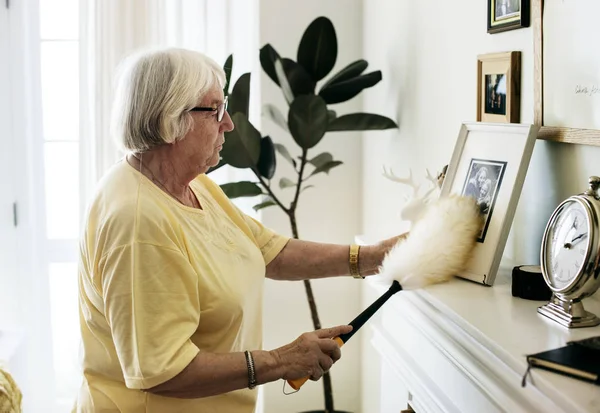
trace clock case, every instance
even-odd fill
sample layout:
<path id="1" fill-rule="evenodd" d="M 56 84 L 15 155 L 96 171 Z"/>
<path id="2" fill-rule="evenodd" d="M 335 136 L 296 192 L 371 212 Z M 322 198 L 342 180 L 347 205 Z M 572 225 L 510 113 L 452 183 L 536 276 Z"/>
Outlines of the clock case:
<path id="1" fill-rule="evenodd" d="M 600 185 L 600 178 L 592 175 L 589 179 L 589 188 L 584 193 L 570 197 L 561 203 L 554 211 L 545 229 L 542 244 L 540 261 L 543 276 L 547 284 L 553 293 L 549 303 L 538 308 L 539 313 L 568 328 L 590 327 L 600 325 L 600 318 L 584 309 L 582 299 L 595 293 L 600 286 L 600 198 L 597 193 Z M 549 238 L 550 228 L 557 220 L 558 216 L 564 207 L 571 202 L 578 202 L 585 210 L 590 224 L 589 233 L 590 241 L 588 250 L 585 257 L 585 266 L 583 271 L 570 283 L 563 288 L 557 289 L 553 287 L 547 273 L 547 243 L 552 242 Z"/>

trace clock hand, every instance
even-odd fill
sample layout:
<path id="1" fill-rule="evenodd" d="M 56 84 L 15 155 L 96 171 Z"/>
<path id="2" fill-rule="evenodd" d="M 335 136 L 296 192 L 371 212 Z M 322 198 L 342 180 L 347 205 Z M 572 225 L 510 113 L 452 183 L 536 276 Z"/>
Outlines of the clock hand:
<path id="1" fill-rule="evenodd" d="M 564 248 L 570 249 L 571 248 L 578 243 L 576 241 L 583 239 L 586 235 L 587 237 L 587 232 L 585 233 L 580 234 L 571 240 L 571 242 L 567 243 L 564 244 Z"/>
<path id="2" fill-rule="evenodd" d="M 571 242 L 572 246 L 576 244 L 578 242 L 574 242 L 580 240 L 581 240 L 587 236 L 588 235 L 587 232 L 585 233 L 583 233 L 574 238 Z"/>

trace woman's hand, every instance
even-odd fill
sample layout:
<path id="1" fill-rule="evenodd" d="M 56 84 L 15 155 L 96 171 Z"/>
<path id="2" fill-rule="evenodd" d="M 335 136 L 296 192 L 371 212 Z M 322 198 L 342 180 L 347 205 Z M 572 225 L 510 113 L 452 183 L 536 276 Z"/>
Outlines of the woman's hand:
<path id="1" fill-rule="evenodd" d="M 342 355 L 338 343 L 332 339 L 350 332 L 353 328 L 348 325 L 342 325 L 336 327 L 317 330 L 312 332 L 308 332 L 303 334 L 291 343 L 274 350 L 271 353 L 282 369 L 282 373 L 281 377 L 286 380 L 293 380 L 309 376 L 311 380 L 317 380 L 321 378 Z"/>
<path id="2" fill-rule="evenodd" d="M 409 233 L 409 231 L 398 236 L 395 236 L 379 242 L 377 245 L 382 251 L 384 255 L 388 252 L 400 241 L 404 240 L 408 237 Z"/>
<path id="3" fill-rule="evenodd" d="M 399 242 L 407 238 L 409 234 L 408 232 L 400 235 L 392 237 L 371 245 L 361 246 L 359 253 L 359 272 L 363 277 L 378 274 L 383 261 L 387 253 Z"/>

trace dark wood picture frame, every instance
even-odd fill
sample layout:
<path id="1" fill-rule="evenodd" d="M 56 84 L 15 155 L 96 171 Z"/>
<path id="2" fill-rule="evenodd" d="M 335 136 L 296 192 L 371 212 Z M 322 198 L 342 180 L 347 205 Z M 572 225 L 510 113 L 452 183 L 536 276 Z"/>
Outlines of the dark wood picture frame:
<path id="1" fill-rule="evenodd" d="M 544 125 L 544 112 L 543 108 L 544 104 L 543 93 L 543 67 L 544 63 L 543 56 L 543 12 L 544 0 L 533 0 L 532 7 L 532 12 L 534 48 L 534 124 L 541 126 L 540 130 L 538 134 L 538 139 L 549 140 L 558 142 L 589 145 L 596 146 L 600 146 L 600 130 L 572 128 L 551 126 Z"/>
<path id="2" fill-rule="evenodd" d="M 530 25 L 530 0 L 488 0 L 487 21 L 487 32 L 491 34 L 527 27 Z M 503 10 L 507 15 L 497 16 L 497 11 L 501 10 L 503 5 L 507 8 Z M 514 9 L 514 5 L 519 5 L 518 11 L 511 12 L 511 5 Z"/>
<path id="3" fill-rule="evenodd" d="M 476 121 L 481 122 L 512 123 L 520 123 L 521 59 L 521 52 L 517 51 L 510 52 L 495 53 L 479 55 L 477 61 L 477 106 Z M 488 103 L 490 98 L 489 80 L 491 76 L 497 75 L 504 75 L 504 84 L 503 88 L 506 92 L 503 98 L 505 100 L 500 110 L 490 112 Z"/>

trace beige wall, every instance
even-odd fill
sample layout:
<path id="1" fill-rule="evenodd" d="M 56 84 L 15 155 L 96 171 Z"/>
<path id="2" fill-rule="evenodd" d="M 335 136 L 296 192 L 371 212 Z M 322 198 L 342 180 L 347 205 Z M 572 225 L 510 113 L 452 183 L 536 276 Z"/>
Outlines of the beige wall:
<path id="1" fill-rule="evenodd" d="M 476 59 L 478 54 L 515 50 L 522 51 L 522 83 L 521 120 L 525 123 L 533 122 L 533 46 L 532 29 L 528 28 L 492 35 L 486 33 L 486 2 L 479 0 L 452 2 L 437 0 L 313 0 L 299 1 L 261 0 L 259 46 L 269 42 L 284 56 L 294 57 L 302 32 L 316 16 L 325 15 L 332 19 L 337 30 L 340 54 L 334 71 L 359 58 L 369 60 L 370 68 L 383 70 L 383 81 L 357 99 L 336 108 L 339 114 L 361 110 L 383 114 L 398 120 L 400 130 L 364 134 L 362 140 L 358 136 L 330 134 L 314 152 L 329 151 L 346 164 L 315 180 L 317 187 L 303 193 L 298 219 L 301 238 L 320 241 L 347 243 L 357 234 L 365 234 L 374 239 L 400 232 L 405 226 L 397 217 L 406 189 L 383 178 L 380 171 L 383 165 L 392 167 L 397 174 L 406 174 L 411 167 L 416 177 L 423 178 L 426 167 L 433 173 L 449 162 L 461 122 L 475 120 L 476 100 Z M 502 263 L 505 267 L 538 263 L 539 245 L 546 219 L 560 200 L 585 188 L 587 177 L 600 171 L 594 167 L 600 157 L 600 148 L 537 141 Z M 369 342 L 370 332 L 365 327 L 357 341 L 344 347 L 344 356 L 333 370 L 337 408 L 359 412 L 376 412 L 379 408 L 377 397 L 378 378 L 377 357 Z M 284 344 L 312 328 L 302 284 L 267 282 L 265 303 L 265 348 L 273 348 Z M 328 280 L 314 283 L 323 324 L 330 325 L 348 322 L 375 297 L 360 292 L 354 280 Z M 321 384 L 310 383 L 294 396 L 282 396 L 280 382 L 265 386 L 265 413 L 283 413 L 322 408 Z M 261 101 L 285 108 L 281 91 L 261 73 Z M 263 222 L 276 230 L 289 234 L 288 218 L 276 208 L 264 211 Z M 292 149 L 294 140 L 263 118 L 262 131 Z M 292 175 L 286 163 L 278 166 L 278 177 Z"/>
<path id="2" fill-rule="evenodd" d="M 383 70 L 385 86 L 364 96 L 364 107 L 381 112 L 385 111 L 399 119 L 400 131 L 385 136 L 368 134 L 364 137 L 362 162 L 363 232 L 375 236 L 402 228 L 396 215 L 405 189 L 380 176 L 382 164 L 393 167 L 398 174 L 406 174 L 411 167 L 416 176 L 423 176 L 425 168 L 436 171 L 449 161 L 461 122 L 475 120 L 476 100 L 476 58 L 478 54 L 515 50 L 522 52 L 522 83 L 521 120 L 525 123 L 533 122 L 533 46 L 532 29 L 528 28 L 492 35 L 486 33 L 486 0 L 468 0 L 454 2 L 435 0 L 368 0 L 365 4 L 363 18 L 364 57 L 375 66 Z M 565 197 L 585 189 L 588 175 L 600 174 L 600 148 L 537 141 L 515 218 L 501 264 L 506 267 L 522 264 L 537 264 L 542 231 L 552 209 Z M 378 411 L 376 394 L 378 370 L 371 367 L 378 361 L 368 346 L 368 335 L 364 333 L 363 374 L 363 412 Z M 590 38 L 590 51 L 594 43 Z M 363 305 L 371 300 L 367 296 Z"/>
<path id="3" fill-rule="evenodd" d="M 315 155 L 326 151 L 345 164 L 330 171 L 329 175 L 319 174 L 312 183 L 316 185 L 301 194 L 298 221 L 300 238 L 316 241 L 348 244 L 360 230 L 361 208 L 361 139 L 359 133 L 329 133 L 309 154 Z M 270 42 L 282 56 L 296 59 L 297 48 L 304 30 L 317 16 L 324 15 L 331 19 L 336 29 L 338 40 L 338 58 L 332 73 L 336 73 L 346 65 L 362 57 L 362 0 L 305 0 L 301 1 L 261 0 L 259 47 Z M 313 329 L 302 282 L 266 282 L 264 309 L 265 331 L 265 348 L 270 349 L 289 343 L 304 332 Z M 359 282 L 352 279 L 333 279 L 312 282 L 323 327 L 347 323 L 359 313 Z M 332 371 L 336 408 L 358 412 L 360 407 L 360 360 L 360 339 L 344 348 L 344 357 Z M 264 412 L 269 413 L 290 413 L 324 408 L 322 384 L 309 382 L 297 394 L 286 396 L 282 394 L 281 381 L 264 386 Z M 263 73 L 261 73 L 261 102 L 276 104 L 287 118 L 287 107 L 280 89 Z M 300 154 L 292 137 L 263 117 L 261 128 L 263 135 L 269 134 L 274 141 L 285 145 L 295 157 Z M 262 220 L 268 226 L 287 235 L 291 234 L 289 221 L 286 215 L 274 207 L 264 210 Z M 362 98 L 358 97 L 348 102 L 332 106 L 338 115 L 360 111 Z M 273 181 L 276 185 L 281 177 L 294 178 L 293 171 L 284 159 L 277 166 L 278 173 Z M 289 195 L 284 198 L 289 205 L 292 189 L 277 192 Z"/>

